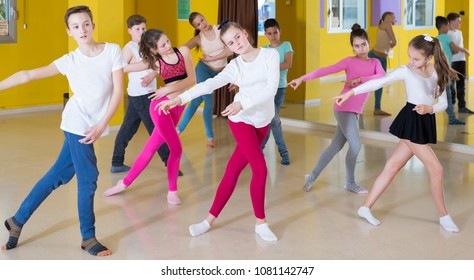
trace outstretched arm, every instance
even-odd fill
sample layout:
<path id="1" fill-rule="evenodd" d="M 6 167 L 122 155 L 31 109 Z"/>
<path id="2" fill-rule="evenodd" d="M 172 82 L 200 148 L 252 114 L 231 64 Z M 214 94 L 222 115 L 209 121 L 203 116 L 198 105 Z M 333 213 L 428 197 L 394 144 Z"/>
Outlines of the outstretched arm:
<path id="1" fill-rule="evenodd" d="M 26 70 L 20 71 L 1 81 L 0 82 L 0 91 L 4 90 L 23 84 L 27 83 L 31 81 L 45 78 L 50 77 L 56 75 L 60 73 L 56 66 L 52 62 L 50 65 L 30 70 Z"/>

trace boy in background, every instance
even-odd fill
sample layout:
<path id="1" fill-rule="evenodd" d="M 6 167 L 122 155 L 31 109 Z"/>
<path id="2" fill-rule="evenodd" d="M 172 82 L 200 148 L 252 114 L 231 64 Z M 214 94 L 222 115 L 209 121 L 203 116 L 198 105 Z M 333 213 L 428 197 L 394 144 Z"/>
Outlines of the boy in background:
<path id="1" fill-rule="evenodd" d="M 458 113 L 465 113 L 474 114 L 474 111 L 472 111 L 466 107 L 465 94 L 466 63 L 465 54 L 470 55 L 469 51 L 464 48 L 463 41 L 463 36 L 461 31 L 459 30 L 461 25 L 461 18 L 460 14 L 454 13 L 449 13 L 447 17 L 449 29 L 448 34 L 453 42 L 462 50 L 453 54 L 451 66 L 455 70 L 459 73 L 458 76 L 458 80 L 454 82 L 451 87 L 452 95 L 452 103 L 455 104 L 456 100 L 456 94 L 458 101 Z"/>
<path id="2" fill-rule="evenodd" d="M 283 135 L 279 113 L 285 98 L 287 82 L 287 74 L 292 64 L 292 60 L 294 52 L 290 42 L 286 41 L 282 42 L 280 40 L 280 28 L 278 23 L 275 19 L 271 18 L 264 21 L 264 27 L 265 35 L 270 42 L 270 45 L 264 46 L 264 48 L 272 48 L 278 51 L 280 58 L 280 78 L 277 92 L 274 98 L 275 108 L 275 115 L 270 124 L 270 129 L 267 134 L 266 137 L 261 145 L 261 149 L 263 150 L 269 138 L 271 129 L 281 157 L 281 164 L 286 165 L 290 165 L 290 159 L 289 154 Z"/>
<path id="3" fill-rule="evenodd" d="M 449 65 L 451 65 L 453 54 L 463 50 L 453 42 L 448 34 L 449 27 L 448 26 L 448 22 L 447 18 L 441 16 L 437 16 L 435 20 L 436 27 L 438 30 L 439 34 L 437 37 L 440 42 L 443 51 L 448 61 Z M 449 124 L 454 125 L 464 125 L 465 123 L 464 121 L 457 119 L 454 110 L 454 108 L 451 96 L 451 85 L 446 86 L 446 92 L 448 105 L 446 109 L 449 119 Z"/>

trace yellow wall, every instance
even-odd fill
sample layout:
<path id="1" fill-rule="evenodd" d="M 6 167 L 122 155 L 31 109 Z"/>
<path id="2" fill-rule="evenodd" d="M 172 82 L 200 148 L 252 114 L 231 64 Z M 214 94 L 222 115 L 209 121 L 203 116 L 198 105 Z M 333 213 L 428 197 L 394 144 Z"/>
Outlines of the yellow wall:
<path id="1" fill-rule="evenodd" d="M 95 40 L 114 42 L 122 46 L 130 39 L 126 31 L 126 17 L 137 12 L 147 18 L 147 27 L 161 29 L 166 32 L 174 46 L 180 46 L 193 36 L 193 29 L 187 20 L 177 21 L 177 0 L 162 1 L 148 0 L 73 0 L 67 1 L 52 0 L 48 1 L 28 1 L 27 13 L 28 27 L 25 31 L 22 27 L 25 13 L 22 1 L 18 1 L 19 18 L 18 23 L 18 44 L 0 44 L 0 56 L 3 64 L 9 67 L 0 67 L 0 80 L 18 70 L 33 68 L 48 64 L 68 51 L 74 49 L 76 45 L 65 33 L 65 26 L 63 22 L 63 15 L 68 6 L 83 4 L 89 5 L 93 11 L 97 28 L 94 34 Z M 285 0 L 276 0 L 277 19 L 282 30 L 282 40 L 290 41 L 295 51 L 293 63 L 288 75 L 289 80 L 298 77 L 315 69 L 332 64 L 345 57 L 352 55 L 348 33 L 331 34 L 327 33 L 327 17 L 324 18 L 325 26 L 321 29 L 319 25 L 320 11 L 319 0 L 292 0 L 288 6 Z M 0 93 L 0 109 L 58 104 L 62 103 L 62 93 L 69 91 L 65 77 L 59 76 L 34 82 Z M 474 21 L 469 21 L 469 14 L 474 11 L 474 5 L 470 5 L 468 0 L 453 1 L 439 0 L 436 3 L 436 15 L 445 15 L 449 12 L 463 10 L 467 13 L 463 18 L 462 30 L 465 38 L 465 47 L 469 48 L 474 36 L 469 36 L 467 30 L 474 30 Z M 426 33 L 437 36 L 437 28 L 428 29 L 406 30 L 396 25 L 395 30 L 399 44 L 394 50 L 394 58 L 389 59 L 389 68 L 394 68 L 407 62 L 406 48 L 410 39 L 417 34 Z M 295 92 L 289 88 L 287 92 L 287 101 L 302 102 L 319 98 L 320 84 L 319 79 L 306 84 Z M 203 14 L 211 24 L 218 24 L 218 0 L 192 0 L 191 11 L 197 11 Z M 369 37 L 374 38 L 377 26 L 368 26 Z M 269 44 L 265 36 L 259 38 L 258 46 Z M 120 121 L 123 114 L 123 105 L 113 122 Z M 201 54 L 193 51 L 193 58 L 196 63 Z M 468 59 L 468 69 L 474 69 L 473 63 Z M 368 0 L 369 15 L 372 0 Z M 47 38 L 49 45 L 43 43 Z M 327 11 L 327 0 L 324 7 Z"/>
<path id="2" fill-rule="evenodd" d="M 17 25 L 17 43 L 13 44 L 0 44 L 0 80 L 1 80 L 20 70 L 27 69 L 31 69 L 47 65 L 67 52 L 68 49 L 67 42 L 66 26 L 63 20 L 64 13 L 67 8 L 67 1 L 57 0 L 51 0 L 49 1 L 28 1 L 26 9 L 23 1 L 17 1 L 18 18 Z M 51 78 L 35 81 L 4 91 L 0 93 L 0 109 L 6 109 L 61 104 L 63 101 L 63 93 L 68 91 L 67 80 L 61 76 L 57 76 Z M 27 29 L 23 28 L 26 19 Z"/>

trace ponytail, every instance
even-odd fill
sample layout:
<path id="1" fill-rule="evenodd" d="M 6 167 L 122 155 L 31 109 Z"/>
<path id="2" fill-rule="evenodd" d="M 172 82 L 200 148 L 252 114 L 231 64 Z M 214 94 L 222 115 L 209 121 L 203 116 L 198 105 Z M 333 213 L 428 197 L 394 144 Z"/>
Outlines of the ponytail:
<path id="1" fill-rule="evenodd" d="M 436 71 L 438 75 L 438 79 L 437 83 L 439 87 L 439 92 L 436 97 L 440 96 L 445 89 L 452 81 L 457 79 L 457 72 L 451 68 L 445 55 L 443 51 L 440 43 L 437 38 L 433 38 L 434 48 L 433 54 L 434 60 L 434 66 Z"/>
<path id="2" fill-rule="evenodd" d="M 139 52 L 141 59 L 148 64 L 150 68 L 156 71 L 158 69 L 155 63 L 161 56 L 157 54 L 152 53 L 151 48 L 157 48 L 157 43 L 160 38 L 164 33 L 163 31 L 155 29 L 149 29 L 142 34 L 139 44 Z"/>
<path id="3" fill-rule="evenodd" d="M 433 56 L 434 60 L 434 66 L 438 76 L 437 84 L 439 87 L 438 93 L 434 97 L 439 97 L 452 80 L 457 80 L 457 72 L 451 68 L 445 55 L 440 44 L 439 40 L 428 35 L 418 35 L 410 41 L 409 45 L 418 50 L 422 50 L 426 58 Z"/>

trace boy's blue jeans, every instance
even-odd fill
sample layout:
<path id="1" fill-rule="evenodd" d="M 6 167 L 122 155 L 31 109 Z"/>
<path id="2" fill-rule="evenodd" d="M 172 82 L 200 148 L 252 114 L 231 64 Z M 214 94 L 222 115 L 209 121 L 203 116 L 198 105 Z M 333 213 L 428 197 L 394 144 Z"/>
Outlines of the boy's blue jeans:
<path id="1" fill-rule="evenodd" d="M 94 197 L 97 186 L 98 173 L 97 165 L 97 161 L 94 150 L 93 144 L 82 144 L 77 141 L 85 137 L 69 133 L 64 131 L 65 137 L 64 144 L 56 161 L 50 169 L 36 184 L 23 202 L 15 215 L 15 219 L 22 224 L 25 224 L 34 212 L 45 199 L 56 189 L 60 186 L 66 184 L 77 174 L 78 200 L 78 208 L 80 225 L 80 229 L 83 240 L 95 237 L 95 217 L 93 207 Z"/>
<path id="2" fill-rule="evenodd" d="M 269 130 L 261 146 L 262 151 L 263 150 L 268 140 L 270 135 L 270 130 L 272 133 L 275 141 L 278 147 L 279 152 L 281 156 L 288 154 L 288 150 L 286 144 L 284 140 L 283 135 L 279 113 L 285 98 L 286 92 L 286 88 L 278 88 L 277 92 L 274 98 L 275 106 L 275 115 L 271 121 Z"/>

